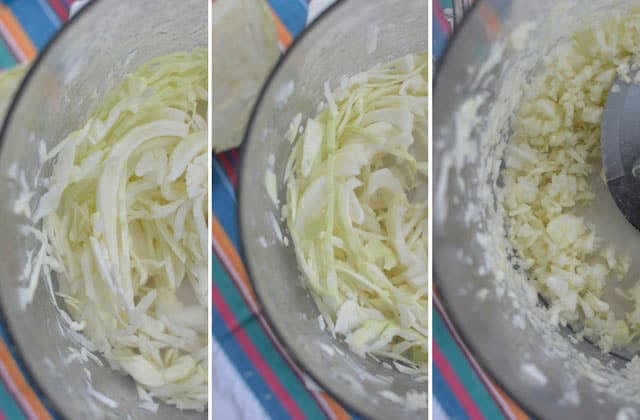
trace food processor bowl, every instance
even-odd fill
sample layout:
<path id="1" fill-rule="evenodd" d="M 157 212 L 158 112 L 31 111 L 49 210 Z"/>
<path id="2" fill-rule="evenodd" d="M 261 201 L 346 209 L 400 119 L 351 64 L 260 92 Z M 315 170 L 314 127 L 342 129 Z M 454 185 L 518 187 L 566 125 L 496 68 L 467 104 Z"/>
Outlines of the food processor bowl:
<path id="1" fill-rule="evenodd" d="M 424 52 L 428 49 L 427 33 L 429 10 L 427 0 L 407 2 L 403 0 L 345 0 L 336 3 L 323 13 L 294 43 L 276 66 L 258 100 L 245 136 L 239 192 L 239 220 L 244 257 L 262 312 L 291 357 L 314 380 L 335 398 L 366 417 L 378 419 L 427 418 L 427 409 L 411 410 L 404 402 L 397 402 L 382 395 L 389 390 L 402 399 L 411 391 L 427 392 L 427 383 L 386 367 L 379 362 L 353 354 L 345 344 L 320 327 L 318 320 L 319 312 L 300 275 L 291 239 L 281 216 L 280 208 L 272 202 L 265 186 L 265 174 L 271 170 L 276 175 L 280 205 L 285 202 L 283 183 L 285 168 L 292 146 L 284 136 L 295 114 L 302 113 L 303 121 L 316 115 L 318 105 L 323 99 L 323 85 L 328 80 L 334 89 L 344 76 L 350 76 L 407 54 Z"/>
<path id="2" fill-rule="evenodd" d="M 181 410 L 162 403 L 155 414 L 140 407 L 140 402 L 134 381 L 123 373 L 115 371 L 104 361 L 102 366 L 90 359 L 86 362 L 70 361 L 70 347 L 77 347 L 60 326 L 59 316 L 42 278 L 32 302 L 24 309 L 20 306 L 21 278 L 29 253 L 39 246 L 33 236 L 25 236 L 21 226 L 30 223 L 26 217 L 15 214 L 13 206 L 21 191 L 20 181 L 15 178 L 23 170 L 25 181 L 32 187 L 40 165 L 38 154 L 40 142 L 44 141 L 49 151 L 68 134 L 82 126 L 112 88 L 116 87 L 123 77 L 151 59 L 172 52 L 207 47 L 207 3 L 203 0 L 138 0 L 124 3 L 117 0 L 93 0 L 60 31 L 38 58 L 22 84 L 9 111 L 1 134 L 0 167 L 0 194 L 3 198 L 0 208 L 0 256 L 0 300 L 3 320 L 20 359 L 35 387 L 44 395 L 45 403 L 57 415 L 69 419 L 106 417 L 143 419 L 148 418 L 184 419 L 203 418 L 207 414 Z M 33 211 L 41 190 L 29 202 Z M 51 169 L 50 165 L 43 168 L 42 176 L 49 176 Z"/>
<path id="3" fill-rule="evenodd" d="M 553 326 L 546 318 L 545 301 L 539 297 L 518 265 L 516 256 L 505 238 L 505 229 L 496 194 L 502 185 L 500 171 L 504 164 L 500 154 L 509 142 L 514 115 L 522 95 L 521 87 L 529 83 L 532 72 L 541 65 L 553 46 L 580 28 L 597 21 L 601 16 L 614 10 L 624 11 L 633 1 L 568 1 L 544 0 L 535 2 L 500 0 L 480 0 L 471 10 L 450 41 L 435 76 L 433 135 L 433 216 L 434 242 L 433 258 L 434 284 L 446 312 L 474 356 L 503 389 L 530 413 L 539 418 L 617 418 L 632 418 L 640 412 L 640 376 L 638 369 L 629 368 L 623 357 L 603 353 L 592 344 L 576 336 L 569 329 Z M 623 217 L 615 209 L 610 217 Z"/>

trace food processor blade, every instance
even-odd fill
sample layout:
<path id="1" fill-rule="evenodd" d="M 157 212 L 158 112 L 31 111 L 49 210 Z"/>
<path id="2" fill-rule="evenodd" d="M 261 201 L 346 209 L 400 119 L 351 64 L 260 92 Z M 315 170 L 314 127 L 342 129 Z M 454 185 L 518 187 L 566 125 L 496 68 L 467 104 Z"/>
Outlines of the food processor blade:
<path id="1" fill-rule="evenodd" d="M 633 82 L 635 76 L 625 81 L 619 78 L 615 81 L 607 97 L 601 127 L 601 145 L 602 159 L 607 186 L 618 207 L 629 222 L 640 231 L 640 84 Z"/>

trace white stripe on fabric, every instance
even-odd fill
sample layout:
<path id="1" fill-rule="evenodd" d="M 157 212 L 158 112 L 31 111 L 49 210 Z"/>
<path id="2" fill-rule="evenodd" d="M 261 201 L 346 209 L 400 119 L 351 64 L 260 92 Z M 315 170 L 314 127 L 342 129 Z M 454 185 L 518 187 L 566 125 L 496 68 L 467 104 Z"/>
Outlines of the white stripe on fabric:
<path id="1" fill-rule="evenodd" d="M 434 398 L 432 401 L 433 411 L 432 410 L 433 416 L 433 420 L 449 420 L 449 418 L 445 412 L 442 408 L 438 401 Z"/>
<path id="2" fill-rule="evenodd" d="M 51 5 L 44 0 L 37 0 L 40 7 L 44 12 L 48 19 L 54 27 L 54 28 L 59 29 L 61 25 L 60 19 L 53 9 Z"/>
<path id="3" fill-rule="evenodd" d="M 216 340 L 212 340 L 212 363 L 215 368 L 213 372 L 212 387 L 212 406 L 209 408 L 212 414 L 212 418 L 221 419 L 246 420 L 269 420 L 270 418 L 252 392 L 241 377 Z"/>
<path id="4" fill-rule="evenodd" d="M 323 12 L 326 9 L 336 1 L 334 0 L 311 0 L 309 5 L 307 21 L 307 25 Z"/>
<path id="5" fill-rule="evenodd" d="M 24 64 L 27 60 L 27 58 L 18 45 L 15 41 L 12 35 L 6 27 L 0 21 L 0 34 L 2 34 L 5 41 L 13 54 L 17 55 L 16 60 L 19 64 Z"/>

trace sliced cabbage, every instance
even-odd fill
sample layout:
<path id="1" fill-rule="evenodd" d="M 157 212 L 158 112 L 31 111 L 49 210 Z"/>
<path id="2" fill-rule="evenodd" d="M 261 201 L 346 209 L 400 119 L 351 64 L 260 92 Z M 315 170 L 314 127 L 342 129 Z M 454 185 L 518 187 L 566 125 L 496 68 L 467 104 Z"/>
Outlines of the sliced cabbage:
<path id="1" fill-rule="evenodd" d="M 326 104 L 316 117 L 308 119 L 304 130 L 293 147 L 291 173 L 287 180 L 286 217 L 300 268 L 332 332 L 340 335 L 355 353 L 393 359 L 415 374 L 422 376 L 427 372 L 428 317 L 427 312 L 427 136 L 427 54 L 406 56 L 344 80 L 333 93 L 327 83 L 324 88 Z"/>
<path id="2" fill-rule="evenodd" d="M 31 302 L 41 273 L 48 279 L 56 271 L 60 280 L 59 296 L 63 297 L 73 321 L 66 322 L 86 336 L 89 349 L 98 351 L 116 368 L 124 370 L 135 380 L 146 405 L 152 406 L 154 397 L 183 409 L 204 410 L 207 404 L 208 369 L 207 284 L 208 238 L 207 215 L 208 195 L 207 52 L 200 50 L 189 53 L 176 53 L 154 59 L 126 78 L 82 128 L 70 134 L 43 158 L 53 161 L 53 170 L 32 218 L 34 225 L 41 221 L 42 248 L 33 262 L 29 285 L 22 292 L 25 303 Z"/>

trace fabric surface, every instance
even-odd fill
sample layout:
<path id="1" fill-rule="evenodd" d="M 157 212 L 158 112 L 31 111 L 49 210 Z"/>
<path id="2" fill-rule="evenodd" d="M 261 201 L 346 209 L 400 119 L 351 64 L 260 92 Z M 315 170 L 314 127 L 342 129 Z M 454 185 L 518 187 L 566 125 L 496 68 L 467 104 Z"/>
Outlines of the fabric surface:
<path id="1" fill-rule="evenodd" d="M 236 217 L 236 192 L 239 157 L 238 149 L 214 155 L 212 171 L 213 205 L 212 229 L 213 235 L 213 333 L 214 337 L 213 350 L 212 412 L 214 418 L 229 419 L 303 419 L 345 419 L 356 418 L 324 392 L 313 385 L 282 348 L 262 315 L 252 291 L 240 254 L 239 236 Z M 308 14 L 314 15 L 331 1 L 319 0 L 322 4 L 313 5 L 311 12 L 306 0 L 267 0 L 274 13 L 281 50 L 285 50 L 302 31 L 307 21 Z"/>
<path id="2" fill-rule="evenodd" d="M 71 0 L 0 0 L 0 71 L 9 69 L 19 64 L 26 63 L 34 59 L 39 51 L 46 46 L 48 41 L 68 18 Z M 24 368 L 18 360 L 16 350 L 11 344 L 4 326 L 0 322 L 0 420 L 17 420 L 27 418 L 47 419 L 52 417 L 51 412 L 34 389 L 34 384 L 26 376 Z"/>
<path id="3" fill-rule="evenodd" d="M 432 346 L 433 358 L 433 420 L 454 419 L 499 419 L 504 418 L 527 419 L 528 417 L 492 380 L 489 376 L 479 365 L 456 332 L 436 293 L 434 293 L 433 304 L 433 342 Z M 434 60 L 438 60 L 444 50 L 452 30 L 451 25 L 451 0 L 435 0 L 433 4 L 433 40 Z"/>

